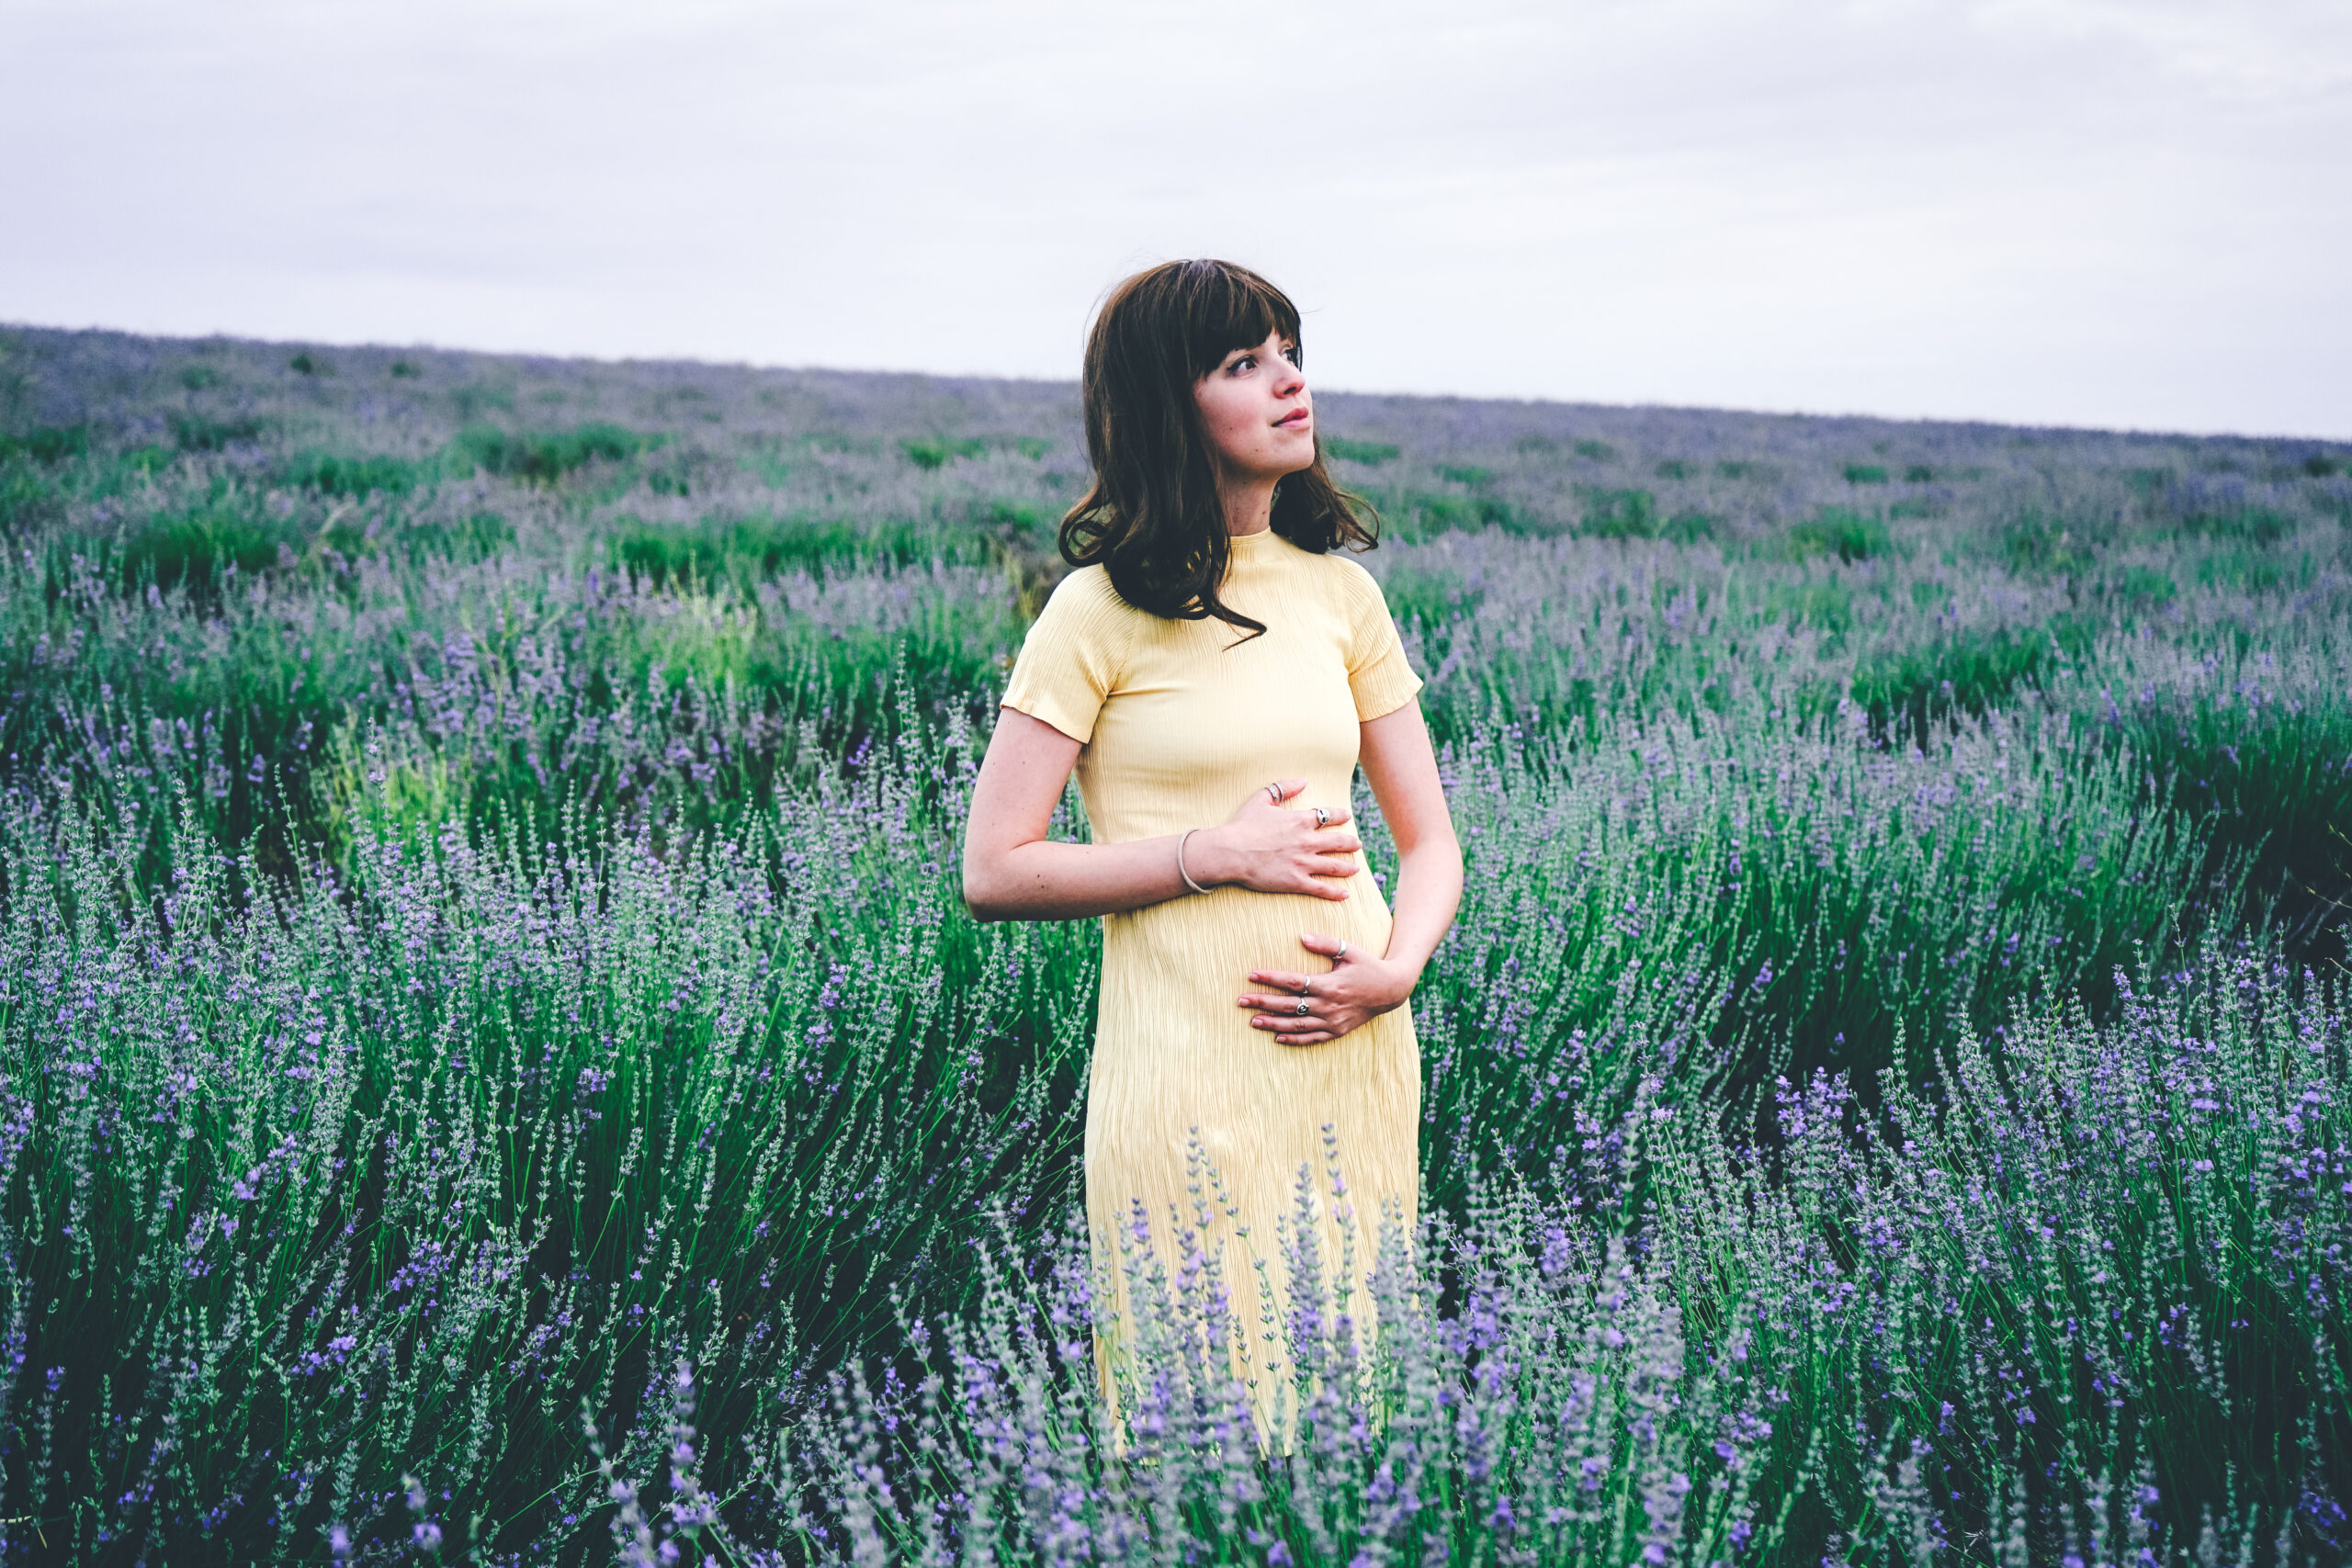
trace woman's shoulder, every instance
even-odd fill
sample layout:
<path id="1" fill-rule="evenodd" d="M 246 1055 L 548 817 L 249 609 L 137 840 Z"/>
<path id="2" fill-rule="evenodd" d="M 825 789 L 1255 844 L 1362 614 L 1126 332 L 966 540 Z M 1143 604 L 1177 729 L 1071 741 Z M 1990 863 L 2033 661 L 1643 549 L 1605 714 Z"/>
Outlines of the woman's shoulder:
<path id="1" fill-rule="evenodd" d="M 1098 563 L 1071 570 L 1053 590 L 1038 616 L 1037 629 L 1051 628 L 1059 635 L 1125 642 L 1133 637 L 1136 619 L 1143 614 L 1131 606 L 1116 592 L 1105 567 Z"/>
<path id="2" fill-rule="evenodd" d="M 1366 609 L 1374 605 L 1385 605 L 1385 597 L 1376 579 L 1351 552 L 1342 549 L 1319 553 L 1303 550 L 1298 551 L 1306 569 L 1327 592 L 1353 609 Z"/>
<path id="3" fill-rule="evenodd" d="M 1112 584 L 1106 567 L 1099 563 L 1071 570 L 1056 584 L 1048 597 L 1046 610 L 1066 615 L 1075 614 L 1091 615 L 1129 610 Z"/>

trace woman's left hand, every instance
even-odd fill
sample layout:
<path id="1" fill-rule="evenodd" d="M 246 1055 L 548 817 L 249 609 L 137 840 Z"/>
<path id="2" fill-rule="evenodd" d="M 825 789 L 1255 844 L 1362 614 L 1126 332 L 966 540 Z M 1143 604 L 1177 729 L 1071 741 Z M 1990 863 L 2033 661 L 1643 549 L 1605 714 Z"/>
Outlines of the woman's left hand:
<path id="1" fill-rule="evenodd" d="M 1273 1033 L 1277 1043 L 1295 1047 L 1335 1040 L 1381 1014 L 1395 1010 L 1408 998 L 1419 975 L 1338 938 L 1307 932 L 1301 937 L 1302 947 L 1334 961 L 1330 971 L 1314 974 L 1269 970 L 1252 970 L 1248 976 L 1251 984 L 1272 988 L 1266 994 L 1247 993 L 1238 998 L 1238 1006 L 1256 1010 L 1252 1026 Z M 1303 999 L 1308 1008 L 1303 1015 L 1298 1010 Z"/>

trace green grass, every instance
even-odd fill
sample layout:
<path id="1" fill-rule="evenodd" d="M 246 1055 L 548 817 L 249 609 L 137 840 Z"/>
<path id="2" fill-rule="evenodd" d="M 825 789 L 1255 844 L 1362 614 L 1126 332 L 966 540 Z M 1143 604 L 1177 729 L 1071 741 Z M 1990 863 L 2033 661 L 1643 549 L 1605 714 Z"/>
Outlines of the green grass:
<path id="1" fill-rule="evenodd" d="M 1321 449 L 1329 456 L 1350 462 L 1374 467 L 1399 457 L 1400 447 L 1392 444 L 1363 441 L 1328 435 L 1317 437 Z"/>
<path id="2" fill-rule="evenodd" d="M 166 418 L 176 446 L 183 452 L 216 452 L 258 439 L 269 428 L 265 422 L 248 415 L 219 420 L 188 414 L 174 413 Z"/>
<path id="3" fill-rule="evenodd" d="M 549 485 L 596 461 L 623 462 L 661 444 L 667 438 L 599 422 L 560 432 L 512 432 L 486 424 L 470 425 L 459 433 L 456 445 L 458 453 L 488 474 Z"/>
<path id="4" fill-rule="evenodd" d="M 924 439 L 906 439 L 899 442 L 900 448 L 910 461 L 921 469 L 936 470 L 956 458 L 977 458 L 985 455 L 989 448 L 986 441 L 977 438 L 957 438 L 936 437 Z"/>
<path id="5" fill-rule="evenodd" d="M 357 456 L 313 450 L 300 453 L 289 459 L 281 471 L 283 482 L 293 486 L 314 489 L 328 496 L 363 498 L 375 491 L 403 496 L 438 478 L 438 463 L 432 459 L 412 460 L 387 456 Z"/>
<path id="6" fill-rule="evenodd" d="M 1814 517 L 1792 525 L 1786 535 L 1789 547 L 1800 560 L 1809 557 L 1834 556 L 1842 562 L 1856 562 L 1885 555 L 1893 548 L 1893 538 L 1884 522 L 1849 508 L 1825 507 Z"/>
<path id="7" fill-rule="evenodd" d="M 1408 491 L 1381 497 L 1381 509 L 1392 536 L 1406 540 L 1422 539 L 1451 532 L 1474 532 L 1492 527 L 1510 533 L 1526 533 L 1540 525 L 1505 498 L 1489 495 L 1469 495 Z"/>
<path id="8" fill-rule="evenodd" d="M 1982 717 L 1990 708 L 2007 703 L 2023 688 L 2037 686 L 2056 660 L 2052 637 L 2041 627 L 2000 628 L 1955 635 L 1940 645 L 1871 659 L 1857 672 L 1851 694 L 1880 732 L 1899 737 L 1905 744 L 1924 746 L 1956 716 Z"/>
<path id="9" fill-rule="evenodd" d="M 1655 495 L 1650 491 L 1635 489 L 1611 490 L 1597 488 L 1588 492 L 1585 510 L 1577 532 L 1589 536 L 1618 539 L 1657 537 L 1659 529 L 1658 510 Z"/>
<path id="10" fill-rule="evenodd" d="M 165 591 L 183 591 L 198 600 L 214 594 L 226 572 L 259 573 L 279 565 L 282 548 L 289 553 L 299 536 L 232 509 L 222 508 L 156 515 L 122 542 L 118 570 L 125 588 L 135 589 L 152 583 Z"/>
<path id="11" fill-rule="evenodd" d="M 20 434 L 0 433 L 0 462 L 20 457 L 40 464 L 55 464 L 88 452 L 88 433 L 85 425 L 77 425 L 63 427 L 36 427 Z"/>
<path id="12" fill-rule="evenodd" d="M 2242 506 L 2222 511 L 2193 513 L 2182 519 L 2181 525 L 2186 532 L 2219 538 L 2243 540 L 2257 547 L 2273 545 L 2290 536 L 2296 530 L 2293 521 L 2280 511 L 2262 506 Z"/>

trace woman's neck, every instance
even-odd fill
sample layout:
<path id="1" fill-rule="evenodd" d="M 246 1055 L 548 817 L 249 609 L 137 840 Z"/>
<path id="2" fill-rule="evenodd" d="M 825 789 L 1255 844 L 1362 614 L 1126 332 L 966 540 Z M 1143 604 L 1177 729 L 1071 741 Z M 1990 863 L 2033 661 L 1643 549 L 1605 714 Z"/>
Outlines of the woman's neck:
<path id="1" fill-rule="evenodd" d="M 1221 481 L 1219 487 L 1227 533 L 1231 536 L 1241 536 L 1262 533 L 1270 527 L 1272 504 L 1277 479 L 1251 479 L 1236 482 Z"/>

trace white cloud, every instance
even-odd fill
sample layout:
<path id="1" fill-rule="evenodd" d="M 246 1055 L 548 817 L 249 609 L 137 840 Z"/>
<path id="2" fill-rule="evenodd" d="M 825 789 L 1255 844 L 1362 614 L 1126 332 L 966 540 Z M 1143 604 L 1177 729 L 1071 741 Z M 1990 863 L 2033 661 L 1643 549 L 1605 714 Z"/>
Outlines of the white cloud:
<path id="1" fill-rule="evenodd" d="M 1123 269 L 1169 254 L 1227 254 L 1265 266 L 1312 310 L 1311 368 L 1329 384 L 1386 389 L 2352 434 L 2341 149 L 2352 144 L 2352 23 L 2336 6 L 1823 4 L 1668 0 L 1638 5 L 925 5 L 797 6 L 90 5 L 17 6 L 0 66 L 0 130 L 18 152 L 1 176 L 0 319 L 590 352 L 1069 376 L 1088 304 Z"/>

